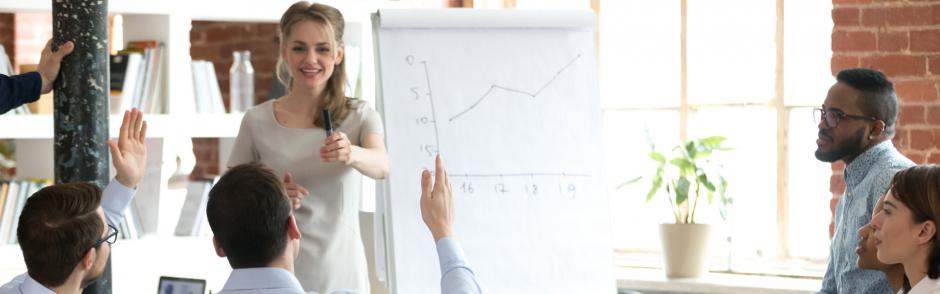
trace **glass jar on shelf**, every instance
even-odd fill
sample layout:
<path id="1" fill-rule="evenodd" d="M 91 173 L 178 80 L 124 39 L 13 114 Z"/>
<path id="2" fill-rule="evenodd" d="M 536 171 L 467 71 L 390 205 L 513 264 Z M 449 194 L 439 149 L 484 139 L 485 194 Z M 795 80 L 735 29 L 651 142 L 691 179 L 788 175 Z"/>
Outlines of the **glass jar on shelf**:
<path id="1" fill-rule="evenodd" d="M 230 113 L 243 113 L 254 105 L 254 71 L 251 62 L 251 52 L 246 50 L 244 51 L 236 51 L 233 51 L 233 62 L 230 71 Z"/>

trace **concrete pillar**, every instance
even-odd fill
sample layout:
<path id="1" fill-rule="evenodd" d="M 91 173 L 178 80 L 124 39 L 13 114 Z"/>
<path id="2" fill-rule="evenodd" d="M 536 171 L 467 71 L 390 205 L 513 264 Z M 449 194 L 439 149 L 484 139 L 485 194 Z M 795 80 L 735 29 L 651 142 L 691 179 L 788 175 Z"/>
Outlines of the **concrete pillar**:
<path id="1" fill-rule="evenodd" d="M 53 18 L 53 48 L 69 39 L 75 43 L 75 50 L 63 60 L 59 76 L 54 85 L 54 154 L 56 183 L 83 181 L 95 182 L 103 188 L 109 182 L 109 156 L 106 141 L 108 137 L 109 56 L 108 51 L 108 0 L 53 0 L 52 6 Z M 85 289 L 84 293 L 111 293 L 110 258 L 105 272 L 99 280 Z"/>

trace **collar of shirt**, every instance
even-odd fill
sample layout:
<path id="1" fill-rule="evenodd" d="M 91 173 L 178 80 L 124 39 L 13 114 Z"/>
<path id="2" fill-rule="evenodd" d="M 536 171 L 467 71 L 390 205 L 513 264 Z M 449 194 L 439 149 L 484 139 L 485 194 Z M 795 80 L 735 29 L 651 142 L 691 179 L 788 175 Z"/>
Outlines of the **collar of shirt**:
<path id="1" fill-rule="evenodd" d="M 873 166 L 884 161 L 880 160 L 894 149 L 893 143 L 889 140 L 886 140 L 868 149 L 854 159 L 851 163 L 847 165 L 844 172 L 846 185 L 850 187 L 859 185 Z"/>
<path id="2" fill-rule="evenodd" d="M 288 293 L 304 293 L 302 286 L 296 278 L 293 273 L 281 268 L 269 267 L 263 268 L 246 268 L 233 270 L 223 288 L 223 291 L 230 291 L 254 289 L 282 289 L 292 291 Z"/>
<path id="3" fill-rule="evenodd" d="M 21 293 L 28 294 L 56 294 L 54 292 L 33 279 L 27 274 L 23 274 L 26 276 L 25 279 L 21 285 L 20 288 Z"/>
<path id="4" fill-rule="evenodd" d="M 938 288 L 938 283 L 940 280 L 931 279 L 926 276 L 914 286 L 911 289 L 907 294 L 925 294 L 934 293 L 933 291 Z M 898 292 L 903 292 L 902 290 Z"/>

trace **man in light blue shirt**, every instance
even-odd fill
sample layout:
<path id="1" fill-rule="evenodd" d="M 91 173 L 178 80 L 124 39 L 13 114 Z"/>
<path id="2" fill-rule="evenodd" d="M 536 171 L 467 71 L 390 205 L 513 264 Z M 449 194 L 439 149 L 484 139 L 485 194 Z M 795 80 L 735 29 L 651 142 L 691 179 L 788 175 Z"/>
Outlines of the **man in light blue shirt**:
<path id="1" fill-rule="evenodd" d="M 219 294 L 300 294 L 305 292 L 294 275 L 294 261 L 299 253 L 301 235 L 291 209 L 291 204 L 281 180 L 269 169 L 258 163 L 249 163 L 236 166 L 227 171 L 210 191 L 207 206 L 207 218 L 214 234 L 213 241 L 218 256 L 227 258 L 233 270 Z M 432 187 L 430 172 L 424 171 L 422 177 L 422 194 L 421 199 L 422 215 L 436 241 L 442 272 L 442 293 L 480 293 L 480 289 L 469 267 L 459 246 L 452 238 L 453 209 L 451 192 L 441 160 L 438 156 L 436 180 Z M 353 293 L 350 291 L 336 291 L 332 294 Z"/>
<path id="2" fill-rule="evenodd" d="M 893 175 L 899 170 L 915 165 L 893 146 L 891 139 L 895 132 L 899 103 L 892 84 L 882 73 L 869 69 L 858 68 L 842 70 L 837 76 L 837 83 L 831 87 L 823 105 L 815 113 L 819 129 L 815 157 L 824 162 L 843 161 L 846 165 L 844 173 L 846 189 L 836 208 L 834 234 L 830 249 L 830 257 L 820 293 L 891 293 L 891 287 L 881 271 L 861 269 L 857 266 L 855 249 L 858 243 L 858 229 L 868 223 L 879 197 L 886 193 Z"/>
<path id="3" fill-rule="evenodd" d="M 80 293 L 83 288 L 101 276 L 110 253 L 110 245 L 115 242 L 117 234 L 116 228 L 123 219 L 123 214 L 134 195 L 136 186 L 142 178 L 146 165 L 146 126 L 139 111 L 135 109 L 125 113 L 117 144 L 109 140 L 113 164 L 118 174 L 103 191 L 94 184 L 80 182 L 54 185 L 42 189 L 28 198 L 19 219 L 17 230 L 17 237 L 28 272 L 18 276 L 0 288 L 0 294 L 67 293 Z"/>
<path id="4" fill-rule="evenodd" d="M 258 163 L 249 163 L 231 167 L 210 190 L 206 211 L 207 218 L 213 233 L 213 244 L 218 256 L 227 258 L 233 270 L 220 293 L 275 293 L 296 294 L 305 293 L 294 273 L 294 261 L 299 254 L 301 234 L 293 215 L 290 201 L 280 179 L 269 169 Z"/>

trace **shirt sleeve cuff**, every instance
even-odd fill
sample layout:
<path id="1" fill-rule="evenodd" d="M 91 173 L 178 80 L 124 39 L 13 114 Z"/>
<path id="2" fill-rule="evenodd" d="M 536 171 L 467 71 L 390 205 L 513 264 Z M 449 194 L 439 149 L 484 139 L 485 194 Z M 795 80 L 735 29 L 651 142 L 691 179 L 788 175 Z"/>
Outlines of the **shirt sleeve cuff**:
<path id="1" fill-rule="evenodd" d="M 465 266 L 466 262 L 465 256 L 458 242 L 449 237 L 444 237 L 436 242 L 441 271 L 443 273 L 447 271 L 450 268 L 461 266 Z"/>
<path id="2" fill-rule="evenodd" d="M 129 205 L 137 189 L 130 188 L 125 186 L 115 179 L 112 179 L 111 181 L 102 193 L 101 205 L 109 224 L 117 226 L 123 218 L 124 212 Z"/>
<path id="3" fill-rule="evenodd" d="M 24 81 L 27 81 L 23 83 L 30 86 L 25 89 L 29 94 L 26 98 L 22 103 L 31 103 L 37 101 L 41 97 L 42 85 L 42 78 L 38 71 L 34 71 L 12 77 L 15 79 L 20 79 Z"/>

